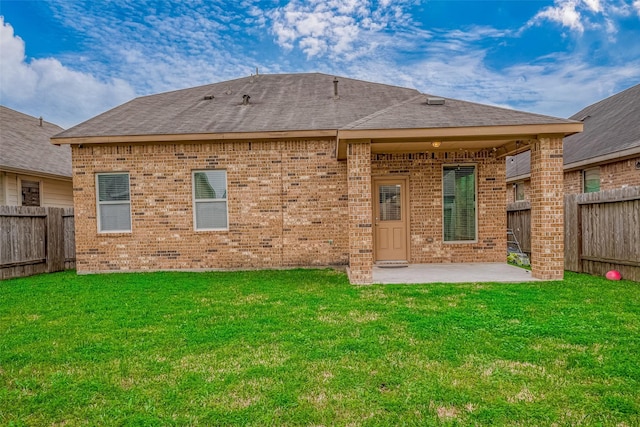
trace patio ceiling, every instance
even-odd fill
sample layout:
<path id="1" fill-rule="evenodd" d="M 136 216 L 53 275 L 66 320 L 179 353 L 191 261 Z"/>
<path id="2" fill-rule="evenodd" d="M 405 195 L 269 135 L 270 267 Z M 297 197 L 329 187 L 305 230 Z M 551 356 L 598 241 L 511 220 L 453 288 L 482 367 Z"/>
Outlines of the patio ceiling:
<path id="1" fill-rule="evenodd" d="M 582 131 L 582 122 L 534 125 L 488 126 L 449 128 L 403 129 L 364 130 L 339 130 L 337 138 L 337 156 L 340 161 L 347 158 L 347 144 L 358 143 L 372 143 L 371 153 L 388 153 L 419 152 L 424 151 L 433 152 L 466 150 L 474 152 L 489 149 L 495 149 L 496 157 L 503 157 L 523 151 L 528 151 L 531 141 L 544 137 L 564 137 Z"/>

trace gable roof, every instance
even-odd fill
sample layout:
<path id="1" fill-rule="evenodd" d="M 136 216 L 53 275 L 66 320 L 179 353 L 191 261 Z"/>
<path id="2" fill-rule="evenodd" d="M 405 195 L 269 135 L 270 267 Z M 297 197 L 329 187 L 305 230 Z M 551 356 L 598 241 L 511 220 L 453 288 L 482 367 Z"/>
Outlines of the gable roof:
<path id="1" fill-rule="evenodd" d="M 571 119 L 581 121 L 585 124 L 583 133 L 570 136 L 565 139 L 564 151 L 565 165 L 640 146 L 640 83 L 610 97 L 600 101 L 585 108 L 572 116 Z"/>
<path id="2" fill-rule="evenodd" d="M 61 127 L 43 120 L 40 126 L 40 119 L 14 110 L 4 106 L 0 106 L 0 164 L 0 169 L 20 173 L 33 173 L 67 178 L 72 176 L 71 153 L 70 146 L 55 146 L 50 143 L 50 137 L 62 131 Z"/>
<path id="3" fill-rule="evenodd" d="M 563 154 L 565 169 L 576 168 L 624 157 L 628 155 L 640 154 L 640 83 L 610 97 L 590 105 L 573 115 L 570 119 L 584 122 L 584 132 L 564 137 Z M 523 177 L 530 174 L 530 152 L 525 152 L 507 160 L 507 178 Z"/>
<path id="4" fill-rule="evenodd" d="M 341 129 L 347 132 L 370 130 L 428 129 L 471 126 L 567 125 L 573 121 L 462 101 L 446 99 L 445 105 L 426 105 L 427 96 L 413 89 L 315 73 L 303 74 L 285 74 L 252 76 L 198 87 L 137 98 L 59 134 L 52 139 L 54 143 L 111 142 L 123 140 L 154 141 L 160 135 L 204 136 L 234 134 L 250 135 L 258 133 L 302 131 L 331 131 L 335 137 Z M 245 95 L 250 97 L 247 103 L 242 102 Z"/>

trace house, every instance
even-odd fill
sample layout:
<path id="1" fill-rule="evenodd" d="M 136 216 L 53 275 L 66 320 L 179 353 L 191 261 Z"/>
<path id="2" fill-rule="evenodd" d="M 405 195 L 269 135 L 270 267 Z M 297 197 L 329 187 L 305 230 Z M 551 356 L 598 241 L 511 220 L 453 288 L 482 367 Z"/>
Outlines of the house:
<path id="1" fill-rule="evenodd" d="M 50 143 L 50 137 L 64 130 L 61 127 L 38 118 L 27 115 L 0 105 L 0 205 L 73 207 L 73 198 L 71 170 L 71 149 L 67 146 L 55 146 Z"/>
<path id="2" fill-rule="evenodd" d="M 564 191 L 568 194 L 594 192 L 630 186 L 640 186 L 640 83 L 610 97 L 584 108 L 569 119 L 584 122 L 584 132 L 564 138 Z M 530 153 L 526 152 L 507 158 L 507 192 L 508 202 L 530 199 Z"/>
<path id="3" fill-rule="evenodd" d="M 534 246 L 531 275 L 545 279 L 563 279 L 562 137 L 581 131 L 583 123 L 423 94 L 413 89 L 312 73 L 253 76 L 135 99 L 52 137 L 52 143 L 72 146 L 77 260 L 78 273 L 117 271 L 233 269 L 347 265 L 351 283 L 371 284 L 374 263 L 506 262 L 506 222 L 505 157 L 518 149 L 532 149 Z"/>

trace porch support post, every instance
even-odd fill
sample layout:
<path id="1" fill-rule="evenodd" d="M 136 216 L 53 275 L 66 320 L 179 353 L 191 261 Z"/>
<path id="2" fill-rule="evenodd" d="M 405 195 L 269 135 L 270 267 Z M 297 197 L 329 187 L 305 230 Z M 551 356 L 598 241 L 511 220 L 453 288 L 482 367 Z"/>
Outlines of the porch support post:
<path id="1" fill-rule="evenodd" d="M 531 152 L 531 262 L 532 276 L 539 279 L 548 280 L 562 280 L 564 273 L 564 216 L 563 193 L 563 137 L 556 135 L 542 136 L 532 144 Z"/>
<path id="2" fill-rule="evenodd" d="M 350 282 L 354 284 L 371 284 L 373 280 L 372 276 L 373 270 L 373 250 L 372 217 L 371 162 L 371 146 L 370 141 L 358 141 L 358 143 L 350 143 L 347 148 L 348 207 L 349 211 L 349 266 L 348 271 Z"/>

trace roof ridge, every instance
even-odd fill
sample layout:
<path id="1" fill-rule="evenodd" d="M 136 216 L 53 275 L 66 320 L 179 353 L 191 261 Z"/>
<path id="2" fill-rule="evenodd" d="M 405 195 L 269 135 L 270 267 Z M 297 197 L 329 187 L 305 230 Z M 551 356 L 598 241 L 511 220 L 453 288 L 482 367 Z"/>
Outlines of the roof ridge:
<path id="1" fill-rule="evenodd" d="M 363 117 L 344 126 L 340 129 L 352 129 L 357 126 L 361 125 L 400 106 L 411 102 L 426 95 L 424 94 L 421 93 L 403 101 L 377 111 L 367 116 Z"/>
<path id="2" fill-rule="evenodd" d="M 553 116 L 546 114 L 544 114 L 528 111 L 502 106 L 491 104 L 483 104 L 479 102 L 473 101 L 469 101 L 460 99 L 452 98 L 445 98 L 453 101 L 475 105 L 483 107 L 487 107 L 515 113 L 525 114 L 538 117 L 558 120 L 562 120 L 566 122 L 579 122 L 578 120 Z"/>
<path id="3" fill-rule="evenodd" d="M 584 115 L 586 112 L 586 110 L 594 110 L 599 108 L 603 105 L 606 105 L 611 102 L 615 99 L 623 98 L 623 96 L 627 96 L 629 92 L 636 89 L 640 89 L 640 83 L 638 83 L 625 89 L 620 92 L 611 95 L 605 98 L 586 106 L 571 116 L 570 115 L 570 120 L 573 116 L 577 118 L 575 120 L 583 121 L 579 117 Z"/>
<path id="4" fill-rule="evenodd" d="M 7 112 L 10 114 L 17 114 L 23 116 L 25 118 L 38 120 L 42 117 L 42 123 L 45 124 L 54 126 L 62 130 L 66 130 L 64 128 L 56 124 L 45 119 L 41 116 L 39 117 L 33 116 L 27 113 L 8 107 L 5 105 L 0 105 L 0 108 L 3 109 L 8 110 Z"/>

